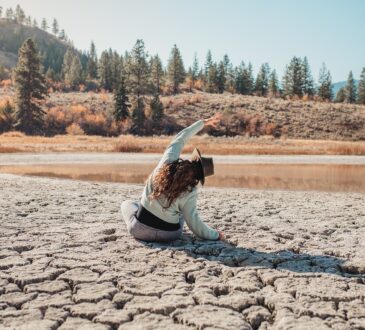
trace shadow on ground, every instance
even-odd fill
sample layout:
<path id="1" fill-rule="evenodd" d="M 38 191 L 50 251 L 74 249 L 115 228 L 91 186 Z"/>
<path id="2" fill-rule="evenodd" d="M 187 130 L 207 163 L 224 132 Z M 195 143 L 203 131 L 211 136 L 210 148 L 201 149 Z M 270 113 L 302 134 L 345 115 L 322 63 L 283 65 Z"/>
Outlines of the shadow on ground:
<path id="1" fill-rule="evenodd" d="M 271 252 L 263 252 L 235 246 L 227 241 L 210 241 L 197 239 L 193 236 L 189 234 L 184 234 L 182 239 L 167 243 L 159 242 L 142 242 L 148 247 L 155 249 L 157 248 L 184 251 L 187 255 L 196 259 L 200 258 L 204 260 L 215 261 L 230 267 L 243 267 L 266 268 L 286 270 L 301 273 L 321 273 L 334 274 L 343 277 L 348 277 L 365 275 L 355 269 L 347 266 L 346 260 L 334 256 L 324 255 L 312 255 L 308 253 L 300 253 L 290 249 Z"/>

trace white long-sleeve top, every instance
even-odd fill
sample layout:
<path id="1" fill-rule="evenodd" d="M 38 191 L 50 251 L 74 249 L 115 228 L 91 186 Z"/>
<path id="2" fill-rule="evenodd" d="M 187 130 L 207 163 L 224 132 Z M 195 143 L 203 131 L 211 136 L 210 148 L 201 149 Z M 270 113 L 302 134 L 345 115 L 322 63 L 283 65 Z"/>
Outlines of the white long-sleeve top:
<path id="1" fill-rule="evenodd" d="M 148 197 L 153 191 L 153 176 L 163 164 L 172 162 L 178 159 L 187 140 L 199 132 L 204 126 L 204 120 L 200 120 L 179 132 L 168 146 L 158 164 L 149 177 L 144 188 L 141 198 L 141 204 L 150 212 L 159 218 L 167 222 L 176 224 L 179 223 L 179 216 L 182 214 L 189 228 L 198 236 L 205 239 L 216 240 L 219 238 L 219 233 L 210 227 L 202 221 L 197 210 L 197 190 L 195 186 L 191 192 L 185 192 L 175 199 L 169 208 L 165 209 L 163 206 L 163 200 L 157 199 L 152 199 Z"/>

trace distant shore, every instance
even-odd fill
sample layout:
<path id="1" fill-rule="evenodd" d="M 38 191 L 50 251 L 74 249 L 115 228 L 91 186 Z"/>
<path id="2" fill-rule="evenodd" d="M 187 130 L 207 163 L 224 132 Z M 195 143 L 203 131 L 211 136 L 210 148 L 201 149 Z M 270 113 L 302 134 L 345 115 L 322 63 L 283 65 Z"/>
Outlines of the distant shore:
<path id="1" fill-rule="evenodd" d="M 304 140 L 267 137 L 252 138 L 240 136 L 232 137 L 214 137 L 207 135 L 201 135 L 192 138 L 184 149 L 184 152 L 190 153 L 195 146 L 201 149 L 205 154 L 220 155 L 365 155 L 365 141 L 344 141 L 322 140 Z M 76 136 L 70 135 L 58 135 L 53 137 L 31 136 L 26 136 L 18 132 L 10 132 L 0 135 L 0 153 L 16 153 L 21 152 L 30 153 L 71 152 L 91 152 L 98 153 L 109 152 L 162 153 L 171 140 L 173 136 L 159 136 L 145 137 L 129 135 L 123 135 L 116 137 L 89 136 L 85 135 Z"/>

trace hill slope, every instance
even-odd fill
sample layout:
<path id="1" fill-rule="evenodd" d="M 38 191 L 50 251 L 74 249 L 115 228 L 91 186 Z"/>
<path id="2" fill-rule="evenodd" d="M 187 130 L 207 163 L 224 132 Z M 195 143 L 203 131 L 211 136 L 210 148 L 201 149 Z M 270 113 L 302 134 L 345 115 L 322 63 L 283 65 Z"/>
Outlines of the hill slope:
<path id="1" fill-rule="evenodd" d="M 210 131 L 212 135 L 218 136 L 223 135 L 233 136 L 237 135 L 252 136 L 270 135 L 278 137 L 283 136 L 295 139 L 351 140 L 365 140 L 365 106 L 350 104 L 292 101 L 251 96 L 233 95 L 228 93 L 220 94 L 198 93 L 185 93 L 172 96 L 161 96 L 165 109 L 165 113 L 174 124 L 174 130 L 184 127 L 193 121 L 211 116 L 218 112 L 223 113 L 223 119 L 217 131 Z M 92 94 L 80 93 L 52 93 L 46 103 L 46 109 L 56 106 L 66 109 L 73 105 L 78 104 L 87 108 L 89 112 L 104 114 L 112 112 L 113 104 L 112 94 Z"/>
<path id="2" fill-rule="evenodd" d="M 337 82 L 333 84 L 332 85 L 334 95 L 335 97 L 337 93 L 341 88 L 346 86 L 347 85 L 347 81 L 340 81 L 342 82 Z M 359 80 L 355 80 L 356 89 L 357 87 L 358 89 Z"/>
<path id="3" fill-rule="evenodd" d="M 3 19 L 0 19 L 0 64 L 8 68 L 12 67 L 16 64 L 18 51 L 24 41 L 28 38 L 32 38 L 37 44 L 37 46 L 42 58 L 42 63 L 46 72 L 50 66 L 56 73 L 61 72 L 63 57 L 69 45 L 56 37 L 38 28 L 27 26 L 11 21 Z"/>

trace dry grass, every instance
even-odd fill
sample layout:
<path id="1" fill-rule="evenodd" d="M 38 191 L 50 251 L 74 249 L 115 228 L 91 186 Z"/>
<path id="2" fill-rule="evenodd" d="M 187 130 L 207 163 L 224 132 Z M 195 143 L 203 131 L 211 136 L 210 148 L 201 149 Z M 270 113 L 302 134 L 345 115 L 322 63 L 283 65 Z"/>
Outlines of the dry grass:
<path id="1" fill-rule="evenodd" d="M 206 154 L 237 155 L 255 154 L 262 155 L 303 155 L 307 154 L 320 155 L 365 155 L 365 142 L 338 141 L 318 140 L 276 139 L 270 137 L 250 138 L 240 136 L 234 137 L 213 137 L 206 135 L 202 135 L 192 138 L 182 152 L 190 153 L 194 147 L 198 147 Z M 5 133 L 0 136 L 0 152 L 34 152 L 38 153 L 47 152 L 131 152 L 162 153 L 173 137 L 167 136 L 140 137 L 129 135 L 123 135 L 116 137 L 58 135 L 53 137 L 28 136 Z"/>

